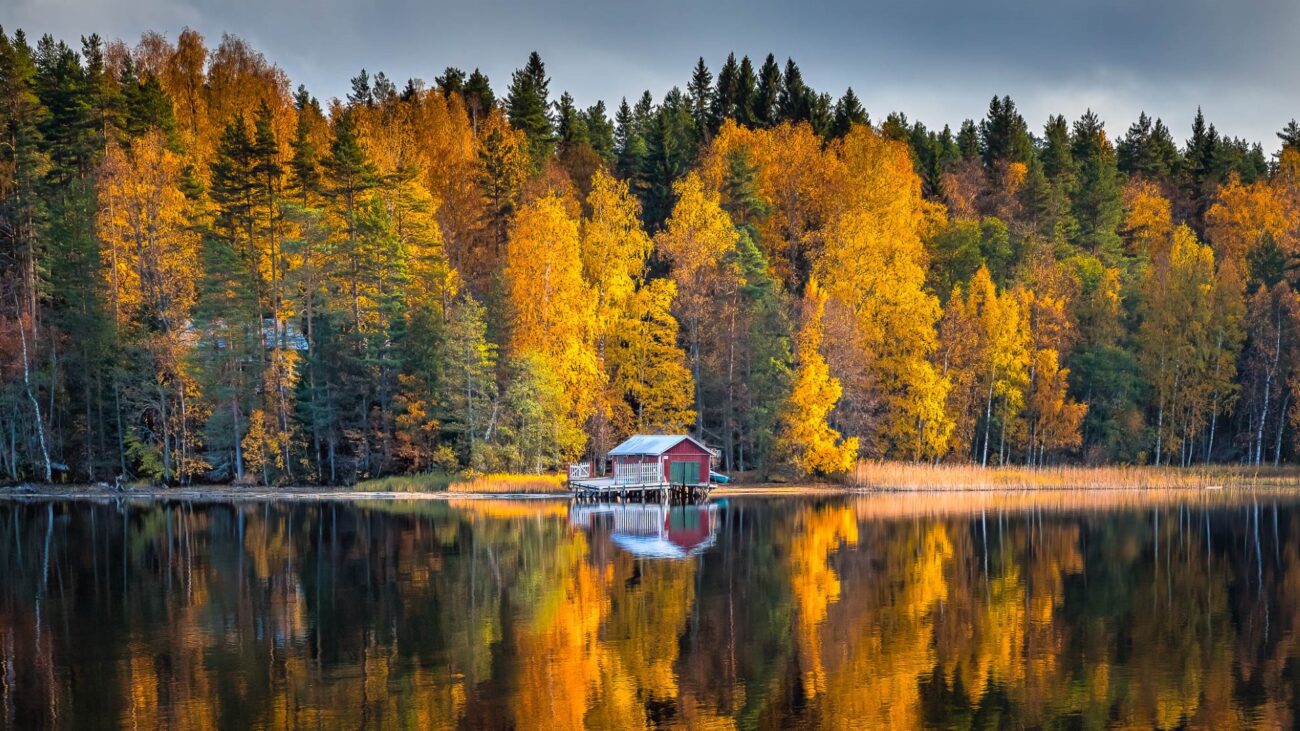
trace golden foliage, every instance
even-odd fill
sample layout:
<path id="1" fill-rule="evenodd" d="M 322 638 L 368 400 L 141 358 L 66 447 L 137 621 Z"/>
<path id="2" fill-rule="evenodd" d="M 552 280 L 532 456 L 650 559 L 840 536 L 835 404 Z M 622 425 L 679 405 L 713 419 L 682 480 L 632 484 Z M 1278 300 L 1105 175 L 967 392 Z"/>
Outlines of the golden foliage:
<path id="1" fill-rule="evenodd" d="M 1125 215 L 1123 224 L 1130 254 L 1151 260 L 1167 254 L 1170 239 L 1173 229 L 1170 200 L 1163 196 L 1158 186 L 1150 181 L 1138 178 L 1130 182 L 1124 189 Z"/>
<path id="2" fill-rule="evenodd" d="M 1218 199 L 1205 214 L 1207 239 L 1213 245 L 1216 258 L 1242 262 L 1247 253 L 1263 242 L 1266 236 L 1284 251 L 1293 251 L 1296 246 L 1292 212 L 1268 182 L 1260 181 L 1247 185 L 1241 183 L 1238 176 L 1234 175 L 1219 189 Z"/>
<path id="3" fill-rule="evenodd" d="M 856 461 L 859 443 L 857 438 L 844 439 L 827 421 L 841 394 L 840 381 L 831 376 L 821 349 L 826 296 L 814 279 L 809 282 L 805 295 L 804 322 L 796 338 L 796 368 L 792 391 L 783 411 L 776 449 L 801 475 L 839 475 L 847 472 Z"/>
<path id="4" fill-rule="evenodd" d="M 671 280 L 655 279 L 646 283 L 630 297 L 618 329 L 607 344 L 606 357 L 610 388 L 616 398 L 614 407 L 625 412 L 617 421 L 622 424 L 624 433 L 679 433 L 696 420 L 696 415 L 692 405 L 694 382 L 683 353 L 678 344 L 678 323 L 670 311 L 677 289 Z"/>
<path id="5" fill-rule="evenodd" d="M 880 413 L 877 418 L 851 420 L 853 431 L 864 437 L 869 452 L 913 459 L 937 457 L 946 452 L 951 423 L 943 409 L 949 385 L 929 361 L 937 345 L 935 327 L 940 315 L 939 300 L 925 290 L 927 258 L 920 236 L 927 219 L 907 146 L 878 136 L 869 127 L 857 126 L 833 148 L 845 171 L 836 192 L 837 208 L 825 235 L 825 246 L 813 270 L 829 296 L 832 319 L 843 319 L 851 331 L 852 347 L 830 361 L 831 369 L 844 377 L 845 397 L 853 413 Z"/>
<path id="6" fill-rule="evenodd" d="M 582 277 L 581 252 L 578 222 L 571 216 L 564 202 L 553 194 L 528 204 L 520 211 L 511 228 L 504 278 L 507 295 L 511 304 L 510 349 L 515 355 L 536 357 L 543 372 L 556 379 L 561 389 L 561 413 L 549 415 L 564 422 L 576 434 L 594 407 L 594 395 L 604 379 L 594 347 L 593 304 Z M 579 452 L 582 445 L 566 445 L 566 451 Z"/>
<path id="7" fill-rule="evenodd" d="M 185 197 L 181 189 L 185 161 L 167 148 L 161 133 L 151 132 L 134 142 L 129 151 L 118 145 L 111 145 L 101 167 L 101 204 L 97 224 L 104 250 L 100 255 L 107 264 L 106 283 L 117 326 L 126 327 L 144 322 L 157 322 L 163 331 L 172 332 L 184 326 L 195 299 L 195 283 L 199 275 L 199 236 L 189 224 Z"/>

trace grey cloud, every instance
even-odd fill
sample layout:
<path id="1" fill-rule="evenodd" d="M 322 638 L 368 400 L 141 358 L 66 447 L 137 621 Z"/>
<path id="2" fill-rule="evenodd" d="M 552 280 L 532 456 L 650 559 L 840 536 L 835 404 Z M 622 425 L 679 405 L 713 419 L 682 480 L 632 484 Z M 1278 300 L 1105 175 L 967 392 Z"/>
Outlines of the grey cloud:
<path id="1" fill-rule="evenodd" d="M 541 51 L 557 92 L 569 89 L 581 103 L 637 96 L 646 87 L 659 97 L 672 85 L 684 85 L 696 58 L 702 55 L 715 71 L 729 50 L 761 59 L 768 52 L 796 58 L 809 84 L 837 95 L 851 84 L 875 119 L 894 109 L 936 126 L 981 116 L 992 94 L 1012 94 L 1036 130 L 1051 112 L 1074 117 L 1090 106 L 1102 115 L 1112 133 L 1121 133 L 1142 109 L 1165 120 L 1183 138 L 1198 105 L 1226 133 L 1277 146 L 1273 133 L 1300 110 L 1294 100 L 1300 97 L 1300 47 L 1288 38 L 1300 22 L 1300 5 L 1280 0 L 1251 0 L 1229 3 L 1212 0 L 1100 0 L 1091 3 L 1019 0 L 903 2 L 654 1 L 650 2 L 564 0 L 553 2 L 375 0 L 371 2 L 272 0 L 241 2 L 217 0 L 0 0 L 3 25 L 70 39 L 91 31 L 132 41 L 146 28 L 174 35 L 186 24 L 202 32 L 214 46 L 223 31 L 241 35 L 321 98 L 344 94 L 350 77 L 362 66 L 401 81 L 411 75 L 431 80 L 444 66 L 482 67 L 500 92 L 531 49 Z"/>

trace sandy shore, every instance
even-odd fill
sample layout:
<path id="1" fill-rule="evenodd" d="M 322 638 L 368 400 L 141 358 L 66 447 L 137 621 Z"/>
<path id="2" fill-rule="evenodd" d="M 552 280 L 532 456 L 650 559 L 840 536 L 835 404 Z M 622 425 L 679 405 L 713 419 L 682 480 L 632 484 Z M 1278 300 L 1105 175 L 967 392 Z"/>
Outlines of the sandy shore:
<path id="1" fill-rule="evenodd" d="M 48 499 L 83 500 L 145 499 L 191 501 L 198 500 L 307 501 L 338 500 L 342 501 L 397 500 L 533 499 L 540 500 L 568 499 L 571 495 L 566 491 L 543 493 L 502 492 L 484 493 L 452 491 L 371 491 L 311 486 L 270 488 L 217 485 L 172 488 L 160 487 L 131 488 L 119 491 L 111 488 L 81 485 L 25 485 L 0 487 L 0 499 Z M 746 485 L 716 487 L 710 493 L 711 497 L 830 495 L 865 491 L 860 489 L 831 485 Z"/>

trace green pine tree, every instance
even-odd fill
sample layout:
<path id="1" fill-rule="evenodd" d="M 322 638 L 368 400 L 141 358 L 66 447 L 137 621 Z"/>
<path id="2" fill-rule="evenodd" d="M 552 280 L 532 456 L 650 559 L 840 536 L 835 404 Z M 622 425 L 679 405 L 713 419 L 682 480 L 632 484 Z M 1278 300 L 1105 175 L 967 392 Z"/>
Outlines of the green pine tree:
<path id="1" fill-rule="evenodd" d="M 759 72 L 757 88 L 752 107 L 755 124 L 761 126 L 773 126 L 781 120 L 780 98 L 783 82 L 780 68 L 773 54 L 768 54 Z"/>
<path id="2" fill-rule="evenodd" d="M 861 103 L 851 87 L 849 87 L 837 102 L 834 111 L 833 133 L 834 137 L 841 137 L 847 134 L 850 128 L 855 124 L 869 124 L 869 118 Z"/>
<path id="3" fill-rule="evenodd" d="M 538 53 L 534 51 L 530 55 L 525 67 L 515 72 L 505 101 L 506 111 L 513 126 L 524 132 L 528 140 L 534 168 L 539 171 L 551 157 L 556 142 L 548 95 L 549 79 L 546 75 L 544 65 Z"/>
<path id="4" fill-rule="evenodd" d="M 1072 213 L 1078 225 L 1077 239 L 1081 247 L 1110 264 L 1116 263 L 1122 255 L 1122 242 L 1118 232 L 1123 216 L 1123 200 L 1115 150 L 1106 137 L 1103 124 L 1097 116 L 1089 110 L 1074 124 L 1071 142 L 1071 150 L 1076 166 L 1077 176 L 1072 203 Z"/>

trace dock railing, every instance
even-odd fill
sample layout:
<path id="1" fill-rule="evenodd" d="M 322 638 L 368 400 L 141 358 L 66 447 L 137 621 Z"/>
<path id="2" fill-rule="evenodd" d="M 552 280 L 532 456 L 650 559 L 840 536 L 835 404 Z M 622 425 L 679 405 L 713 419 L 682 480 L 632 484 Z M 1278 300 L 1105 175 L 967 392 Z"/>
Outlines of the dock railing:
<path id="1" fill-rule="evenodd" d="M 587 462 L 582 463 L 570 463 L 568 469 L 568 477 L 569 481 L 591 478 L 591 464 Z"/>
<path id="2" fill-rule="evenodd" d="M 614 464 L 614 482 L 618 485 L 656 485 L 664 482 L 660 466 L 656 463 L 636 463 L 632 464 Z"/>

